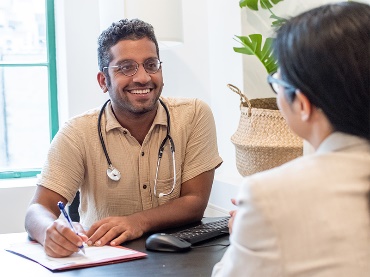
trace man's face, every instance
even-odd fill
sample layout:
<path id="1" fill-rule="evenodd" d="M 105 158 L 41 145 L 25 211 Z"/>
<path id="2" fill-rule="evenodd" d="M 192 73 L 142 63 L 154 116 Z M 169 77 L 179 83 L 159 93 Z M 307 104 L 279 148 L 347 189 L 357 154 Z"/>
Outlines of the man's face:
<path id="1" fill-rule="evenodd" d="M 157 101 L 161 93 L 163 86 L 163 77 L 161 67 L 156 73 L 152 74 L 147 73 L 143 66 L 144 62 L 151 58 L 158 58 L 156 50 L 155 44 L 147 38 L 144 38 L 139 40 L 123 40 L 119 42 L 111 48 L 111 53 L 113 58 L 109 65 L 110 66 L 115 66 L 124 64 L 128 60 L 132 60 L 139 64 L 137 72 L 132 76 L 126 76 L 117 68 L 110 68 L 106 69 L 111 79 L 111 84 L 108 88 L 109 93 L 115 113 L 122 113 L 139 115 L 154 110 L 157 106 Z"/>

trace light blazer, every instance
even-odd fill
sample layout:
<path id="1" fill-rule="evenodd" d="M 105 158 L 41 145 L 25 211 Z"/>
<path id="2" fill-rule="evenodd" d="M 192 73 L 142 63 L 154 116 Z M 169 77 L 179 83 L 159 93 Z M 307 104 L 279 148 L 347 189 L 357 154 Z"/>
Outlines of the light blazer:
<path id="1" fill-rule="evenodd" d="M 220 262 L 214 267 L 212 276 L 242 276 L 271 277 L 278 276 L 301 277 L 305 276 L 324 277 L 370 277 L 370 143 L 363 139 L 341 133 L 333 133 L 322 143 L 316 153 L 302 157 L 274 169 L 246 177 L 238 195 L 238 209 L 230 239 L 231 244 Z"/>

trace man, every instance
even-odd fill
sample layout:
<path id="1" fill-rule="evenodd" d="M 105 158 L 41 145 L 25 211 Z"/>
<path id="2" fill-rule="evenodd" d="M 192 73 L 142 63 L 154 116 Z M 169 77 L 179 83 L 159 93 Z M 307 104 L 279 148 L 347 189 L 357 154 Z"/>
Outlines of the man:
<path id="1" fill-rule="evenodd" d="M 140 20 L 122 20 L 114 23 L 100 35 L 98 42 L 98 59 L 100 71 L 97 76 L 99 84 L 104 93 L 108 91 L 110 100 L 98 109 L 94 109 L 72 119 L 58 132 L 51 145 L 35 195 L 27 211 L 25 223 L 29 236 L 43 245 L 46 253 L 53 257 L 64 257 L 78 251 L 83 242 L 97 246 L 109 244 L 114 246 L 139 237 L 144 233 L 184 224 L 202 219 L 209 197 L 215 170 L 222 162 L 217 150 L 215 125 L 211 110 L 204 102 L 196 99 L 160 98 L 163 86 L 163 80 L 158 46 L 152 26 Z M 58 219 L 60 212 L 57 205 L 59 201 L 71 203 L 78 189 L 81 193 L 80 213 L 81 225 L 75 224 L 80 237 L 72 231 L 64 219 Z"/>
<path id="2" fill-rule="evenodd" d="M 368 277 L 370 273 L 370 121 L 370 36 L 370 5 L 353 2 L 344 2 L 315 8 L 291 19 L 279 29 L 273 46 L 279 65 L 279 71 L 268 79 L 277 96 L 278 105 L 290 128 L 313 146 L 316 152 L 302 157 L 276 168 L 250 176 L 245 178 L 237 198 L 237 212 L 232 213 L 233 219 L 230 245 L 220 262 L 215 265 L 212 276 L 302 277 L 307 276 L 327 277 L 340 276 Z"/>

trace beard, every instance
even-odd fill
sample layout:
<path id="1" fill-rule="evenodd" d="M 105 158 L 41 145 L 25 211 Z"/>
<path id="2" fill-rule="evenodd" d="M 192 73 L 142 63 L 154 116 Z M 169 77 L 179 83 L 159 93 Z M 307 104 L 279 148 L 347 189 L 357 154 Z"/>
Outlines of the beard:
<path id="1" fill-rule="evenodd" d="M 109 88 L 109 93 L 111 100 L 114 104 L 114 107 L 120 110 L 121 112 L 139 116 L 157 109 L 158 104 L 158 100 L 160 96 L 162 91 L 163 85 L 159 88 L 153 85 L 153 87 L 149 93 L 148 92 L 148 97 L 143 96 L 141 100 L 140 95 L 131 94 L 127 88 L 123 91 L 113 91 L 112 88 Z M 138 86 L 134 87 L 138 89 Z"/>

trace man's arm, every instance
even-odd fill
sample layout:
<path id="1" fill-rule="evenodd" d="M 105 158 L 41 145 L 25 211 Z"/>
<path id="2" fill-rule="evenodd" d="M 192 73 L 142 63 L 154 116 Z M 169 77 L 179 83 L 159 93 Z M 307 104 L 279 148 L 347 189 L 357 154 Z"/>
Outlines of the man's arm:
<path id="1" fill-rule="evenodd" d="M 58 201 L 62 201 L 63 203 L 67 203 L 66 199 L 57 193 L 42 186 L 38 186 L 26 214 L 25 223 L 25 227 L 30 237 L 43 245 L 47 255 L 54 257 L 63 257 L 68 256 L 75 252 L 79 251 L 78 247 L 82 245 L 82 242 L 87 240 L 87 237 L 76 235 L 70 228 L 66 221 L 58 218 L 60 214 L 60 211 L 57 205 Z M 76 226 L 76 231 L 82 233 L 84 232 L 81 226 Z"/>
<path id="2" fill-rule="evenodd" d="M 215 171 L 216 170 L 212 169 L 201 174 L 183 183 L 181 187 L 181 193 L 180 197 L 155 208 L 147 210 L 123 217 L 109 217 L 101 220 L 93 224 L 87 233 L 89 237 L 88 244 L 104 245 L 110 242 L 111 245 L 119 245 L 125 241 L 134 239 L 142 236 L 144 232 L 154 231 L 196 221 L 202 218 L 209 199 Z"/>

